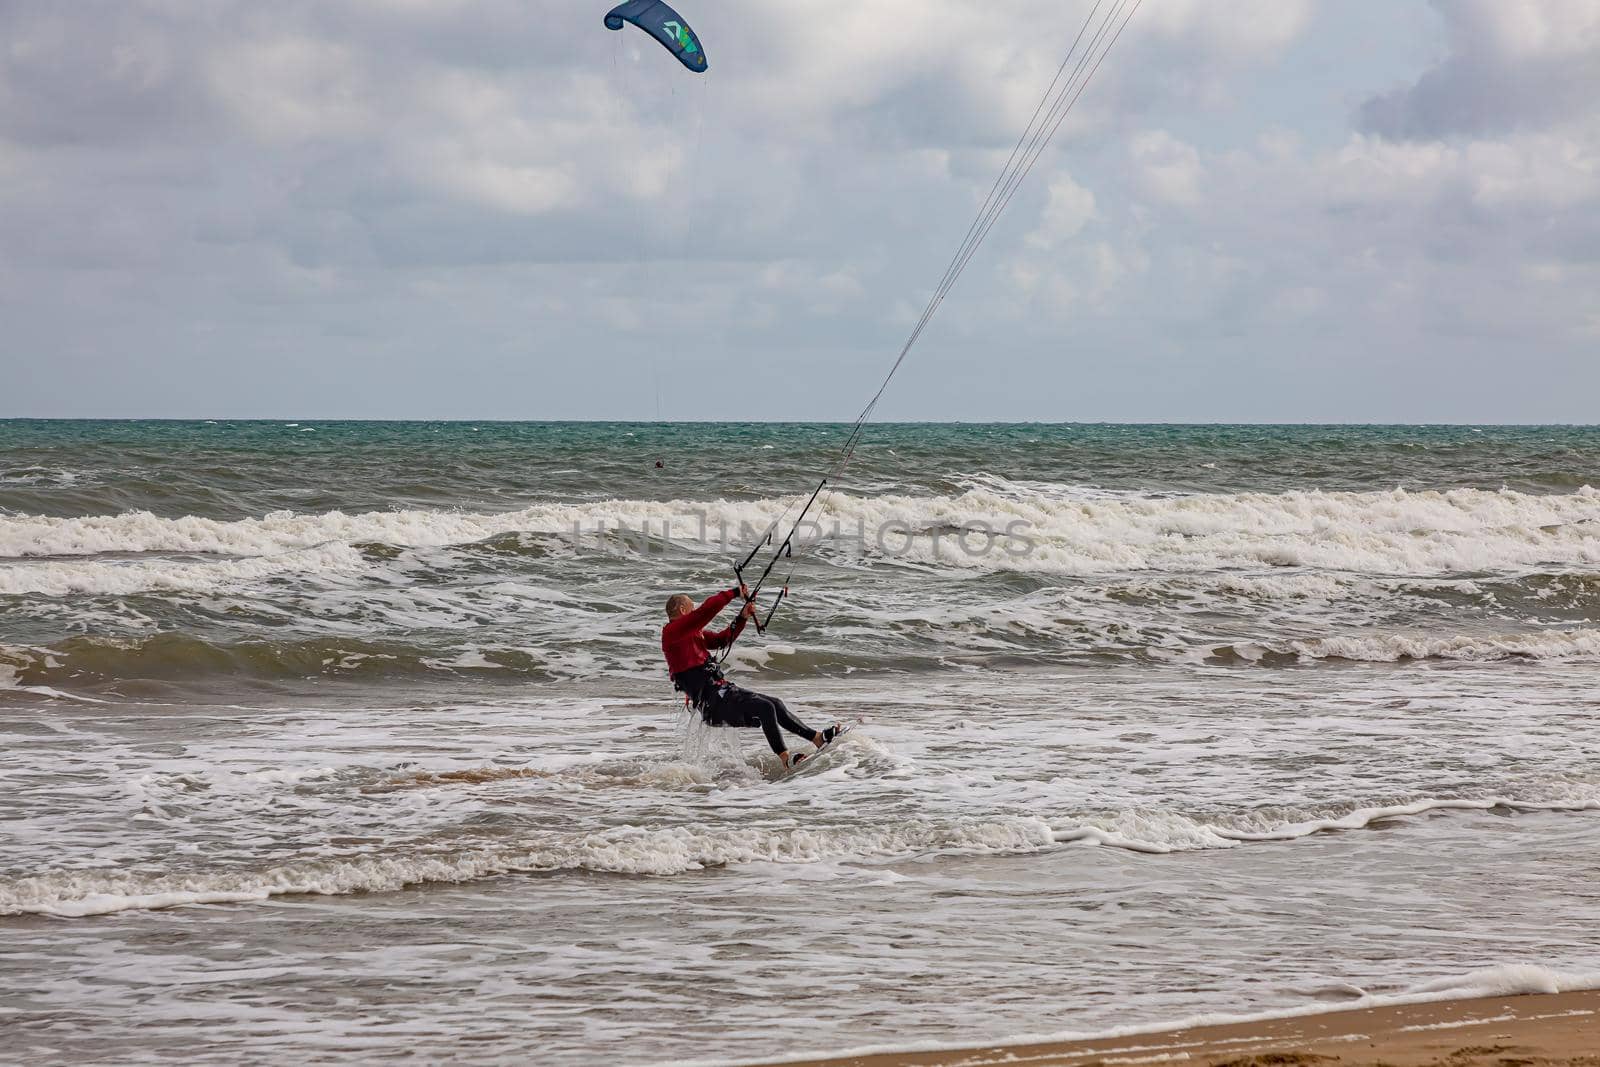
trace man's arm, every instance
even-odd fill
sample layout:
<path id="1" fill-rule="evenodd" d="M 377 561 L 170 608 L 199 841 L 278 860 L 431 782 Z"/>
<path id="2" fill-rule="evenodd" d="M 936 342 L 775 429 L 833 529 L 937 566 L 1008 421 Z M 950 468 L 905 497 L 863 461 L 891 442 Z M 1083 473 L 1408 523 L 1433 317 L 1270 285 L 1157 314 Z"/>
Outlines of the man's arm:
<path id="1" fill-rule="evenodd" d="M 742 610 L 730 627 L 720 631 L 709 632 L 702 635 L 708 649 L 718 649 L 731 644 L 742 632 L 750 616 L 749 610 Z"/>

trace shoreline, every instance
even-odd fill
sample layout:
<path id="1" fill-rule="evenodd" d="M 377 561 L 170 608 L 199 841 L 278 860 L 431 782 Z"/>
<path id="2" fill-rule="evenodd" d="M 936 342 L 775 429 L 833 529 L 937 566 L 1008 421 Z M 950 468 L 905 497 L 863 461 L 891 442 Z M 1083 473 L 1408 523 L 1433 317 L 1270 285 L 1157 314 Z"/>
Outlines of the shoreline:
<path id="1" fill-rule="evenodd" d="M 1533 993 L 1382 1005 L 1279 1018 L 1195 1026 L 1114 1037 L 896 1052 L 886 1051 L 801 1060 L 757 1061 L 749 1067 L 949 1067 L 1108 1067 L 1122 1065 L 1183 1063 L 1187 1067 L 1304 1067 L 1336 1064 L 1341 1067 L 1600 1067 L 1600 989 L 1557 993 Z"/>

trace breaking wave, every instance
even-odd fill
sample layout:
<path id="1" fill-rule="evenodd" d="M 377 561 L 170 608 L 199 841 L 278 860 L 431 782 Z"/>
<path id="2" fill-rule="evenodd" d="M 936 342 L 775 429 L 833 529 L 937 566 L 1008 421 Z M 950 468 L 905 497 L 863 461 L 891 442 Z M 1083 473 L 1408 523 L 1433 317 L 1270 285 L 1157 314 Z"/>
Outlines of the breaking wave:
<path id="1" fill-rule="evenodd" d="M 663 877 L 750 863 L 804 864 L 839 860 L 872 861 L 940 852 L 975 855 L 1030 853 L 1070 844 L 1103 846 L 1150 854 L 1233 848 L 1242 844 L 1287 841 L 1331 831 L 1354 831 L 1391 820 L 1443 811 L 1600 810 L 1600 789 L 1577 783 L 1545 790 L 1541 797 L 1426 797 L 1375 804 L 1350 803 L 1299 808 L 1276 807 L 1203 817 L 1175 811 L 1126 810 L 1057 821 L 1025 816 L 975 817 L 944 822 L 914 820 L 878 827 L 822 826 L 811 828 L 650 828 L 626 825 L 587 833 L 542 833 L 523 840 L 458 848 L 421 848 L 306 859 L 258 870 L 62 870 L 0 881 L 0 913 L 77 917 L 196 904 L 243 903 L 296 894 L 334 895 L 390 891 L 429 883 L 460 883 L 519 873 L 586 871 L 633 876 Z M 500 768 L 489 771 L 425 772 L 388 779 L 380 788 L 386 791 L 446 784 L 467 785 L 552 775 L 523 768 Z M 701 775 L 691 772 L 651 780 L 656 787 L 677 788 L 704 783 Z"/>
<path id="2" fill-rule="evenodd" d="M 77 595 L 126 596 L 150 593 L 206 594 L 285 575 L 341 575 L 358 573 L 367 567 L 360 553 L 350 546 L 335 543 L 273 555 L 219 560 L 47 560 L 0 566 L 0 595 L 35 595 L 58 597 Z"/>
<path id="3" fill-rule="evenodd" d="M 189 904 L 239 903 L 295 894 L 333 895 L 394 890 L 425 883 L 458 883 L 515 873 L 579 870 L 639 876 L 664 876 L 752 862 L 805 863 L 835 858 L 905 855 L 929 851 L 998 852 L 1035 851 L 1052 845 L 1049 826 L 1038 819 L 967 820 L 943 825 L 916 821 L 890 829 L 859 831 L 846 828 L 717 830 L 618 828 L 587 834 L 548 834 L 523 843 L 465 849 L 358 855 L 301 861 L 259 871 L 172 873 L 117 871 L 64 871 L 0 881 L 0 915 L 25 913 L 78 917 Z"/>
<path id="4" fill-rule="evenodd" d="M 1235 644 L 1216 647 L 1211 654 L 1220 660 L 1267 661 L 1288 657 L 1312 661 L 1333 660 L 1388 663 L 1427 660 L 1486 662 L 1509 660 L 1562 660 L 1600 656 L 1600 629 L 1542 630 L 1521 634 L 1432 636 L 1421 634 L 1390 634 L 1339 636 L 1288 642 L 1279 648 L 1256 644 Z"/>
<path id="5" fill-rule="evenodd" d="M 549 678 L 548 664 L 530 649 L 495 648 L 456 652 L 397 641 L 336 637 L 289 640 L 254 639 L 232 643 L 213 642 L 181 633 L 166 633 L 144 638 L 74 637 L 46 646 L 0 646 L 0 678 L 14 685 L 43 686 L 139 680 L 190 680 L 199 678 L 232 677 L 274 682 L 317 677 L 380 679 L 455 675 L 520 680 Z"/>
<path id="6" fill-rule="evenodd" d="M 1506 490 L 1246 493 L 1085 499 L 1065 491 L 1059 498 L 978 488 L 952 497 L 830 497 L 822 532 L 833 548 L 964 568 L 1036 570 L 1072 574 L 1301 566 L 1389 575 L 1489 572 L 1551 564 L 1600 564 L 1600 491 L 1587 487 L 1567 495 L 1534 495 Z M 514 534 L 558 535 L 601 547 L 609 531 L 613 549 L 636 533 L 678 542 L 745 543 L 793 502 L 779 499 L 744 502 L 640 501 L 540 505 L 497 514 L 437 511 L 299 514 L 285 511 L 234 522 L 194 517 L 167 519 L 145 512 L 85 518 L 0 517 L 0 556 L 54 557 L 111 553 L 200 553 L 230 556 L 270 556 L 332 544 L 431 547 L 474 544 Z"/>

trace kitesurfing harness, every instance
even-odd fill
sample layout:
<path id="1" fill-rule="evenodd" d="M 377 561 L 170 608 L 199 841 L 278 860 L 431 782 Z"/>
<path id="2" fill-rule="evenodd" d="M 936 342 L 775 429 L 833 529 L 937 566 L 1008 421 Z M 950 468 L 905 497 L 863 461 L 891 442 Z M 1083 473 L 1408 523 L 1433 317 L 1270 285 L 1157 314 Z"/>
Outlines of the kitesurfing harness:
<path id="1" fill-rule="evenodd" d="M 701 665 L 672 675 L 674 689 L 684 694 L 686 703 L 698 710 L 703 711 L 715 701 L 729 685 L 717 660 L 709 659 Z"/>

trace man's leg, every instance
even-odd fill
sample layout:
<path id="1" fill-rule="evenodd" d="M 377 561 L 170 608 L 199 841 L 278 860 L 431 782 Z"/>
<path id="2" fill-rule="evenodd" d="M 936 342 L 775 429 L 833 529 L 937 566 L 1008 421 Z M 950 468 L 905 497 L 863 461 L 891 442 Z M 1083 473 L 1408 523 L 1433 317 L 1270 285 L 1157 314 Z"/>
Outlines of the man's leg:
<path id="1" fill-rule="evenodd" d="M 819 749 L 830 743 L 848 729 L 836 722 L 820 731 L 815 731 L 791 713 L 779 698 L 764 695 L 764 699 L 774 705 L 778 723 L 786 730 L 798 736 L 806 738 Z"/>
<path id="2" fill-rule="evenodd" d="M 811 742 L 820 746 L 821 742 L 821 734 L 807 726 L 789 711 L 783 701 L 775 697 L 765 696 L 764 698 L 772 704 L 775 710 L 777 723 L 784 729 Z"/>
<path id="3" fill-rule="evenodd" d="M 758 694 L 750 693 L 748 697 L 756 714 L 759 715 L 761 726 L 770 747 L 774 753 L 782 756 L 788 751 L 779 728 L 779 717 L 777 707 L 771 699 Z"/>
<path id="4" fill-rule="evenodd" d="M 746 728 L 760 726 L 772 751 L 780 756 L 787 751 L 779 726 L 778 712 L 770 699 L 759 694 L 740 689 L 730 689 L 718 703 L 711 720 L 714 725 L 726 725 Z"/>

